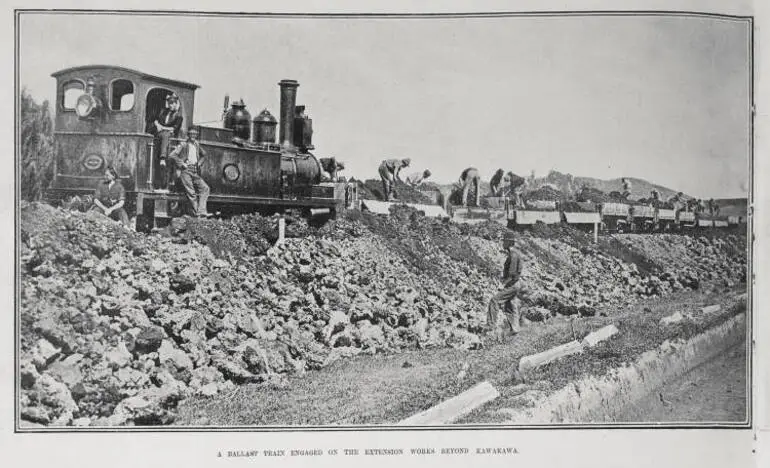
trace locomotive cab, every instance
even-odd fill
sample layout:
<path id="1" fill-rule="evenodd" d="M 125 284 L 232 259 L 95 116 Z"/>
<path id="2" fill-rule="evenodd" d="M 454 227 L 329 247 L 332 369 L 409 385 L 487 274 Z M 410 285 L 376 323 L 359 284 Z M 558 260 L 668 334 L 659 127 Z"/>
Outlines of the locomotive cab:
<path id="1" fill-rule="evenodd" d="M 126 207 L 129 212 L 135 211 L 136 194 L 143 190 L 152 189 L 148 164 L 152 157 L 153 136 L 146 132 L 148 116 L 159 113 L 158 101 L 172 92 L 180 96 L 184 121 L 191 122 L 194 94 L 197 85 L 163 78 L 120 67 L 93 65 L 65 69 L 51 75 L 57 80 L 56 114 L 54 125 L 56 144 L 54 163 L 54 179 L 45 194 L 49 201 L 56 202 L 75 195 L 84 196 L 91 195 L 102 178 L 106 167 L 111 166 L 115 168 L 127 193 Z"/>

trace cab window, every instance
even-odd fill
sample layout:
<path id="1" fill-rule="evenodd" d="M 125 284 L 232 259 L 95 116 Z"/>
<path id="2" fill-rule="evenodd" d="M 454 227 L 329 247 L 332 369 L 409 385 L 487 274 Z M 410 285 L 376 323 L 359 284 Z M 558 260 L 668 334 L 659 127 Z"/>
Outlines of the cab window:
<path id="1" fill-rule="evenodd" d="M 134 84 L 129 80 L 120 79 L 112 81 L 110 89 L 110 108 L 115 111 L 130 111 L 134 105 Z"/>
<path id="2" fill-rule="evenodd" d="M 78 99 L 85 91 L 85 86 L 83 82 L 79 80 L 66 81 L 62 86 L 62 100 L 61 104 L 63 109 L 68 110 L 74 110 Z"/>

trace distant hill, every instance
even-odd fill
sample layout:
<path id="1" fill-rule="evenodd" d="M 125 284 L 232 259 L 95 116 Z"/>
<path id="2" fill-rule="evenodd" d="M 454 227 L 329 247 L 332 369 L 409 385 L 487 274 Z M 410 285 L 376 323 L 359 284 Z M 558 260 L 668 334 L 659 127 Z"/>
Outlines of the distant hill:
<path id="1" fill-rule="evenodd" d="M 564 174 L 557 171 L 550 171 L 547 176 L 540 178 L 535 178 L 531 187 L 536 188 L 548 184 L 552 185 L 556 188 L 565 193 L 573 194 L 579 192 L 583 185 L 587 185 L 607 193 L 614 191 L 622 191 L 622 183 L 620 178 L 605 180 L 588 177 L 576 177 L 569 174 Z M 679 191 L 656 184 L 654 184 L 643 179 L 630 177 L 626 178 L 631 182 L 631 193 L 630 198 L 634 199 L 649 198 L 652 190 L 656 189 L 664 200 L 676 194 Z"/>

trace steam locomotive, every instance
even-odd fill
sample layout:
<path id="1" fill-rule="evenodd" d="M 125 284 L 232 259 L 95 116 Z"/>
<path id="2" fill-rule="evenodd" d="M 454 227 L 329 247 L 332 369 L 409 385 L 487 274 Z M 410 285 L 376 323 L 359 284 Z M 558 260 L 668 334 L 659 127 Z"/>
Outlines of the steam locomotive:
<path id="1" fill-rule="evenodd" d="M 48 200 L 55 203 L 72 197 L 92 195 L 108 166 L 115 168 L 126 191 L 125 207 L 131 217 L 135 214 L 137 230 L 145 231 L 167 223 L 171 218 L 182 214 L 186 199 L 181 191 L 167 193 L 159 190 L 158 169 L 159 147 L 147 130 L 163 108 L 167 97 L 173 94 L 178 96 L 185 129 L 192 121 L 196 84 L 161 77 L 117 66 L 91 65 L 65 69 L 52 74 L 57 83 L 55 123 L 56 149 L 53 180 L 45 195 Z M 309 217 L 332 217 L 345 208 L 349 196 L 347 184 L 339 181 L 322 182 L 323 165 L 312 153 L 312 120 L 304 114 L 304 106 L 296 106 L 298 82 L 292 80 L 281 80 L 280 85 L 280 124 L 266 109 L 252 120 L 241 101 L 235 102 L 225 115 L 223 127 L 197 125 L 200 143 L 208 155 L 201 165 L 201 176 L 210 187 L 209 210 L 225 215 L 249 211 L 268 213 L 296 210 Z M 172 138 L 171 147 L 181 142 L 182 138 Z M 276 126 L 279 126 L 279 142 L 275 141 Z"/>

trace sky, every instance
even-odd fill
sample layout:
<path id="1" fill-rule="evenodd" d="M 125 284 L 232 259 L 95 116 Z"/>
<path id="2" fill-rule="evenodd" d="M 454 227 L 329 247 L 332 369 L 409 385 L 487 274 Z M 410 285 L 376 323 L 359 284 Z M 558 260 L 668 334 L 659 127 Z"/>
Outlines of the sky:
<path id="1" fill-rule="evenodd" d="M 601 16 L 462 18 L 287 18 L 24 14 L 19 21 L 19 80 L 38 101 L 55 98 L 53 71 L 86 64 L 113 64 L 202 85 L 196 94 L 195 123 L 219 119 L 224 95 L 243 99 L 253 117 L 266 107 L 277 117 L 280 79 L 299 80 L 298 101 L 313 119 L 315 154 L 320 157 L 334 156 L 346 163 L 345 175 L 376 179 L 379 162 L 386 158 L 411 158 L 413 171 L 429 168 L 436 182 L 454 182 L 465 167 L 476 166 L 487 180 L 498 167 L 521 174 L 545 175 L 550 170 L 597 178 L 638 177 L 699 197 L 745 197 L 748 189 L 749 133 L 749 23 L 737 20 L 674 16 Z"/>

